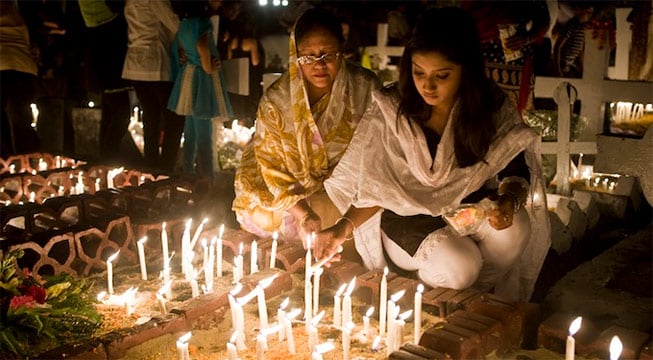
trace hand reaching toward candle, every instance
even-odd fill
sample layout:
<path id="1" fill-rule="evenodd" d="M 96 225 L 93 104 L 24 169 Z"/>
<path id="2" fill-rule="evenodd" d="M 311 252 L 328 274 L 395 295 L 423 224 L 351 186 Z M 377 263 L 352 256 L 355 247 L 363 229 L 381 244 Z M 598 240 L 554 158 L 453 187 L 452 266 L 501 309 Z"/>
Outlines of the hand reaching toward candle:
<path id="1" fill-rule="evenodd" d="M 348 224 L 343 221 L 339 221 L 331 227 L 317 233 L 316 239 L 314 245 L 314 253 L 316 259 L 320 260 L 328 258 L 329 260 L 323 265 L 329 268 L 331 263 L 340 260 L 339 250 L 341 251 L 342 247 L 341 245 L 346 241 L 347 229 Z"/>

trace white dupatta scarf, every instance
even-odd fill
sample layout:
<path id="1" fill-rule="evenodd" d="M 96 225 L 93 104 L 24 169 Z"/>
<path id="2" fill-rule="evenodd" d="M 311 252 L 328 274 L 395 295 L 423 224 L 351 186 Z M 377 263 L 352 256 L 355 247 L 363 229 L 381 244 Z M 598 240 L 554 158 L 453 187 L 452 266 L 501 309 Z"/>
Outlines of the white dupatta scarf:
<path id="1" fill-rule="evenodd" d="M 540 161 L 540 136 L 522 122 L 514 106 L 507 100 L 494 118 L 499 128 L 484 161 L 465 168 L 458 168 L 454 153 L 452 118 L 448 121 L 437 149 L 436 157 L 432 160 L 423 132 L 418 125 L 403 118 L 397 119 L 398 98 L 396 94 L 388 95 L 378 91 L 374 94 L 374 101 L 362 119 L 345 154 L 331 176 L 324 184 L 328 195 L 343 214 L 352 205 L 359 208 L 377 206 L 404 216 L 423 214 L 440 216 L 444 207 L 459 205 L 466 196 L 482 187 L 485 182 L 493 178 L 516 156 L 523 151 L 530 171 L 530 194 L 526 207 L 530 217 L 532 233 L 530 241 L 521 258 L 510 284 L 497 284 L 497 293 L 503 287 L 507 288 L 521 300 L 528 300 L 550 244 L 549 225 Z M 380 212 L 356 229 L 356 247 L 367 268 L 378 269 L 385 265 L 380 234 Z"/>

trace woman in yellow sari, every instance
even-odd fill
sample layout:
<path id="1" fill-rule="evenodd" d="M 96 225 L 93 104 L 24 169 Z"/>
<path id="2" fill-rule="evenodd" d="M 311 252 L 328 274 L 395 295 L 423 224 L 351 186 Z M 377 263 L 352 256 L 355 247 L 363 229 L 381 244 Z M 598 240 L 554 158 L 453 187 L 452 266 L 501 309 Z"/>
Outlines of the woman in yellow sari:
<path id="1" fill-rule="evenodd" d="M 303 239 L 305 234 L 333 224 L 340 215 L 324 191 L 323 182 L 328 178 L 347 148 L 357 124 L 372 100 L 371 92 L 381 86 L 373 73 L 345 60 L 342 54 L 343 38 L 340 23 L 334 15 L 324 9 L 314 8 L 306 11 L 299 18 L 290 37 L 289 69 L 265 91 L 258 108 L 255 135 L 244 151 L 235 179 L 235 197 L 233 208 L 243 229 L 260 236 L 268 236 L 277 229 L 286 240 Z"/>

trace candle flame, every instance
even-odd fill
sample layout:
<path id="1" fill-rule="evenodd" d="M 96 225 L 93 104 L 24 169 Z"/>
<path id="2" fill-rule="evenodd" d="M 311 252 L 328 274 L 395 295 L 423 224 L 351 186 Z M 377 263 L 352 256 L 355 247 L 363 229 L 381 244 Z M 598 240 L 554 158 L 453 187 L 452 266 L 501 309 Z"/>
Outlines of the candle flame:
<path id="1" fill-rule="evenodd" d="M 270 286 L 273 282 L 278 276 L 278 274 L 276 274 L 272 276 L 263 280 L 259 281 L 258 286 L 262 287 L 264 289 Z"/>
<path id="2" fill-rule="evenodd" d="M 178 340 L 177 342 L 181 344 L 188 342 L 192 335 L 192 333 L 191 332 L 187 332 L 187 333 L 178 338 Z"/>
<path id="3" fill-rule="evenodd" d="M 401 299 L 405 293 L 405 290 L 402 290 L 397 292 L 392 295 L 391 294 L 390 300 L 396 303 L 399 299 Z"/>
<path id="4" fill-rule="evenodd" d="M 354 277 L 351 281 L 348 286 L 345 294 L 346 296 L 350 296 L 353 291 L 356 284 L 356 277 Z"/>
<path id="5" fill-rule="evenodd" d="M 582 317 L 578 316 L 575 320 L 574 319 L 570 325 L 569 330 L 569 334 L 570 336 L 574 336 L 578 331 L 580 328 L 582 324 Z"/>
<path id="6" fill-rule="evenodd" d="M 325 312 L 323 309 L 318 315 L 313 318 L 311 324 L 316 327 L 317 327 L 320 321 L 321 321 L 325 314 Z"/>
<path id="7" fill-rule="evenodd" d="M 107 260 L 107 262 L 112 262 L 118 255 L 120 251 L 119 249 L 117 252 L 110 256 Z"/>
<path id="8" fill-rule="evenodd" d="M 381 337 L 377 335 L 374 339 L 372 345 L 371 349 L 374 351 L 376 351 L 378 349 L 378 345 L 379 347 L 381 341 Z"/>
<path id="9" fill-rule="evenodd" d="M 231 295 L 235 295 L 241 292 L 241 291 L 243 287 L 242 283 L 238 282 L 235 286 L 230 292 Z"/>
<path id="10" fill-rule="evenodd" d="M 335 349 L 335 346 L 333 342 L 324 342 L 326 343 L 319 344 L 315 346 L 314 351 L 314 352 L 319 354 L 323 354 L 332 350 Z"/>
<path id="11" fill-rule="evenodd" d="M 387 276 L 389 271 L 387 265 L 385 268 L 384 266 L 383 275 L 383 276 Z"/>
<path id="12" fill-rule="evenodd" d="M 423 284 L 420 283 L 417 287 L 417 292 L 422 293 L 424 291 L 424 287 Z"/>
<path id="13" fill-rule="evenodd" d="M 310 250 L 311 248 L 311 244 L 312 246 L 311 240 L 312 240 L 310 235 L 306 235 L 306 249 Z"/>
<path id="14" fill-rule="evenodd" d="M 369 318 L 373 313 L 375 309 L 375 307 L 373 306 L 369 308 L 368 307 L 367 313 L 366 311 L 365 317 L 368 317 Z"/>
<path id="15" fill-rule="evenodd" d="M 162 230 L 165 231 L 166 229 L 166 222 L 163 222 L 162 225 Z"/>
<path id="16" fill-rule="evenodd" d="M 283 310 L 288 306 L 289 302 L 289 297 L 288 297 L 280 304 L 279 309 L 282 310 Z"/>
<path id="17" fill-rule="evenodd" d="M 614 336 L 611 340 L 609 349 L 610 353 L 610 360 L 618 360 L 621 354 L 623 349 L 623 345 L 621 341 L 618 336 Z"/>
<path id="18" fill-rule="evenodd" d="M 224 224 L 221 224 L 219 232 L 219 238 L 222 239 L 224 232 Z"/>
<path id="19" fill-rule="evenodd" d="M 234 331 L 231 336 L 229 342 L 233 344 L 235 343 L 238 336 L 238 331 Z"/>
<path id="20" fill-rule="evenodd" d="M 302 309 L 298 308 L 294 308 L 286 315 L 287 319 L 291 320 L 295 318 L 296 318 L 300 313 L 301 315 Z"/>
<path id="21" fill-rule="evenodd" d="M 399 315 L 399 319 L 403 321 L 404 321 L 412 315 L 413 311 L 414 310 L 409 310 L 402 313 Z"/>
<path id="22" fill-rule="evenodd" d="M 239 245 L 239 255 L 242 255 L 243 253 L 243 248 L 244 246 L 242 242 Z"/>
<path id="23" fill-rule="evenodd" d="M 145 236 L 139 240 L 138 243 L 142 245 L 147 241 L 147 236 Z"/>
<path id="24" fill-rule="evenodd" d="M 338 290 L 335 295 L 336 297 L 340 297 L 346 289 L 347 285 L 346 283 L 343 283 Z"/>
<path id="25" fill-rule="evenodd" d="M 273 237 L 273 241 L 277 241 L 278 239 L 278 232 L 276 230 L 273 232 L 272 239 Z"/>
<path id="26" fill-rule="evenodd" d="M 200 223 L 202 224 L 206 224 L 208 222 L 208 218 L 203 218 L 202 222 Z"/>

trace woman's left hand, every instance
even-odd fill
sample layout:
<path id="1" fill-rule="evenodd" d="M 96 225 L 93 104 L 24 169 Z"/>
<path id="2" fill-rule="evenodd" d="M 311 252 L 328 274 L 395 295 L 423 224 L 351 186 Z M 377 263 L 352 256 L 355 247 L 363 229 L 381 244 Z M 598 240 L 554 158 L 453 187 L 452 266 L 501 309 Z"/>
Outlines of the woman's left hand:
<path id="1" fill-rule="evenodd" d="M 490 211 L 489 210 L 488 221 L 493 228 L 497 230 L 502 230 L 512 225 L 514 215 L 515 207 L 514 198 L 513 196 L 504 194 L 499 196 L 494 200 L 498 206 Z"/>

